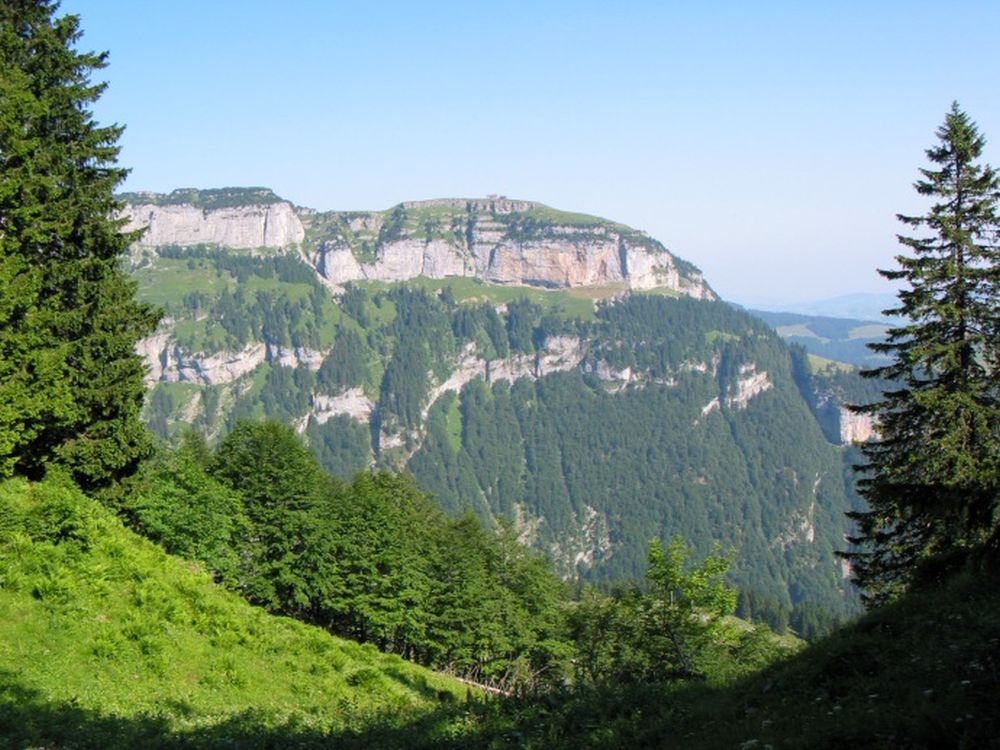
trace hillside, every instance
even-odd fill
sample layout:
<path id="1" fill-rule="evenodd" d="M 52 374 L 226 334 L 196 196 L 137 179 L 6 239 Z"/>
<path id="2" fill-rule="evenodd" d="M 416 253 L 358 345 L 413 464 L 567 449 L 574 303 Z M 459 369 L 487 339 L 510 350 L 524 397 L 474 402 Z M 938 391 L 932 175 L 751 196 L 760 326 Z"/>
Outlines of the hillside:
<path id="1" fill-rule="evenodd" d="M 52 481 L 38 485 L 12 479 L 0 486 L 0 746 L 136 748 L 196 736 L 217 747 L 244 733 L 239 747 L 253 746 L 249 737 L 286 727 L 318 733 L 344 732 L 359 724 L 400 722 L 467 694 L 466 686 L 398 659 L 285 618 L 271 616 L 218 587 L 196 564 L 177 559 L 125 529 L 113 514 L 75 489 Z"/>
<path id="2" fill-rule="evenodd" d="M 149 368 L 148 423 L 165 437 L 190 424 L 215 439 L 244 417 L 279 419 L 305 435 L 327 469 L 344 477 L 370 465 L 408 469 L 450 514 L 470 509 L 489 523 L 506 518 L 524 540 L 552 557 L 562 575 L 605 580 L 641 578 L 649 539 L 681 533 L 705 553 L 716 540 L 737 550 L 733 578 L 779 628 L 799 605 L 844 614 L 854 606 L 845 571 L 834 556 L 847 530 L 843 514 L 854 502 L 844 482 L 839 440 L 827 441 L 810 409 L 808 375 L 777 336 L 757 320 L 711 299 L 711 291 L 692 269 L 682 282 L 646 290 L 638 277 L 621 276 L 645 252 L 679 272 L 691 267 L 639 232 L 602 220 L 515 201 L 407 203 L 381 214 L 310 214 L 258 189 L 133 198 L 133 216 L 152 216 L 151 230 L 132 252 L 142 299 L 164 307 L 167 317 L 157 334 L 140 344 Z M 468 259 L 480 259 L 486 223 L 506 226 L 480 276 L 421 276 L 404 281 L 364 280 L 334 284 L 318 259 L 326 246 L 377 249 L 369 268 L 387 268 L 388 258 L 415 257 L 436 242 L 434 231 L 412 238 L 419 225 L 438 214 L 476 216 Z M 516 278 L 535 287 L 496 282 L 491 270 L 516 246 L 551 271 L 553 258 L 571 258 L 573 271 L 554 289 L 540 266 Z M 617 236 L 625 265 L 604 264 L 596 233 Z M 303 226 L 282 236 L 285 246 L 250 247 L 295 224 Z"/>
<path id="3" fill-rule="evenodd" d="M 195 565 L 171 557 L 125 530 L 103 507 L 55 481 L 35 486 L 15 479 L 0 486 L 0 744 L 5 747 L 182 748 L 348 747 L 479 748 L 513 745 L 528 748 L 678 747 L 691 748 L 836 747 L 989 747 L 995 744 L 1000 686 L 997 679 L 1000 612 L 995 563 L 979 561 L 918 590 L 763 671 L 734 681 L 613 684 L 491 702 L 459 702 L 467 688 L 427 671 L 287 619 L 269 616 L 216 587 Z"/>
<path id="4" fill-rule="evenodd" d="M 512 737 L 520 748 L 573 749 L 618 747 L 763 750 L 767 748 L 837 749 L 851 747 L 896 748 L 996 748 L 1000 731 L 1000 647 L 1000 590 L 994 561 L 982 569 L 966 570 L 905 596 L 901 601 L 874 612 L 803 651 L 752 676 L 728 685 L 619 685 L 542 701 L 510 702 L 491 711 L 479 711 L 481 731 L 455 747 L 495 747 Z M 448 748 L 447 742 L 425 746 Z"/>
<path id="5" fill-rule="evenodd" d="M 774 328 L 781 337 L 790 343 L 801 345 L 811 353 L 827 359 L 867 368 L 883 365 L 887 360 L 885 356 L 876 353 L 867 347 L 869 343 L 884 341 L 888 327 L 886 322 L 810 315 L 787 312 L 772 312 L 757 310 L 748 310 L 751 314 L 763 320 Z"/>

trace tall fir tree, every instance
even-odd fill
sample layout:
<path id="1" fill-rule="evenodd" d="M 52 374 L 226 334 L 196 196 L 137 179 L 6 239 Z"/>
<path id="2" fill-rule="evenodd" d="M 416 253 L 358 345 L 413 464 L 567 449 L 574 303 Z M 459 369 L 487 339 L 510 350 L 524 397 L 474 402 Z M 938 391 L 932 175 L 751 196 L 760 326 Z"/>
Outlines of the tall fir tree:
<path id="1" fill-rule="evenodd" d="M 925 152 L 932 166 L 920 170 L 916 191 L 936 201 L 925 216 L 897 216 L 900 221 L 919 235 L 897 237 L 910 254 L 897 255 L 898 269 L 879 271 L 886 279 L 902 282 L 898 307 L 885 312 L 905 321 L 889 331 L 887 341 L 871 347 L 891 358 L 890 364 L 861 373 L 892 383 L 879 400 L 855 410 L 871 415 L 877 423 L 877 437 L 862 448 L 865 461 L 858 484 L 869 509 L 849 514 L 857 522 L 856 549 L 846 554 L 868 601 L 875 603 L 891 598 L 908 584 L 924 559 L 961 550 L 985 541 L 996 529 L 1000 486 L 1000 404 L 997 391 L 998 323 L 1000 316 L 1000 260 L 997 243 L 1000 179 L 990 166 L 978 164 L 986 141 L 966 113 L 954 104 L 937 132 L 938 144 Z"/>
<path id="2" fill-rule="evenodd" d="M 44 0 L 12 0 L 0 4 L 0 477 L 16 472 L 37 478 L 49 464 L 62 464 L 85 487 L 100 487 L 132 472 L 150 449 L 150 439 L 139 418 L 144 394 L 142 361 L 135 353 L 135 342 L 155 329 L 159 313 L 135 300 L 135 286 L 122 267 L 122 259 L 133 237 L 121 233 L 114 192 L 127 173 L 116 165 L 121 127 L 98 127 L 89 108 L 103 92 L 105 85 L 91 83 L 91 75 L 105 66 L 105 54 L 82 53 L 75 48 L 81 36 L 77 16 L 56 17 L 57 3 Z"/>

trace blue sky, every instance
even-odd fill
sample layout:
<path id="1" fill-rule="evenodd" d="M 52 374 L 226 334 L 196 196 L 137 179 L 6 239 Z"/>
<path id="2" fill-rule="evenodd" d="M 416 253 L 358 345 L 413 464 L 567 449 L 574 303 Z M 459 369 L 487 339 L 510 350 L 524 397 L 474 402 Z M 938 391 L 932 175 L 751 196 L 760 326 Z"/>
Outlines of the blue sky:
<path id="1" fill-rule="evenodd" d="M 166 191 L 182 186 L 266 185 L 297 204 L 323 209 L 380 209 L 408 199 L 499 193 L 611 218 L 647 231 L 703 270 L 710 283 L 727 299 L 751 303 L 786 302 L 889 289 L 873 269 L 893 264 L 897 212 L 921 213 L 926 205 L 911 188 L 950 102 L 957 99 L 987 135 L 1000 139 L 1000 2 L 539 2 L 353 2 L 218 0 L 124 3 L 119 0 L 64 0 L 62 10 L 81 15 L 84 49 L 109 50 L 108 90 L 95 110 L 99 121 L 126 124 L 121 162 L 132 170 L 126 189 Z M 986 160 L 1000 163 L 999 140 L 987 146 Z"/>

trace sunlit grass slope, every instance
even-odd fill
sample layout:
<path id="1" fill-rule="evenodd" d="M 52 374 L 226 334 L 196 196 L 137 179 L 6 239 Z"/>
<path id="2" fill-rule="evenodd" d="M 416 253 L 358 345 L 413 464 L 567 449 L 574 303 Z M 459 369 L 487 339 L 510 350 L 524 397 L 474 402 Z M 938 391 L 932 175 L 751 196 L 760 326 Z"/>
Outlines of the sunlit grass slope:
<path id="1" fill-rule="evenodd" d="M 154 744 L 167 735 L 200 734 L 218 726 L 293 727 L 316 734 L 339 733 L 374 724 L 399 724 L 468 693 L 463 685 L 367 647 L 332 637 L 322 630 L 266 614 L 219 587 L 196 565 L 173 557 L 127 530 L 110 512 L 69 485 L 12 480 L 0 485 L 0 747 L 130 747 Z"/>

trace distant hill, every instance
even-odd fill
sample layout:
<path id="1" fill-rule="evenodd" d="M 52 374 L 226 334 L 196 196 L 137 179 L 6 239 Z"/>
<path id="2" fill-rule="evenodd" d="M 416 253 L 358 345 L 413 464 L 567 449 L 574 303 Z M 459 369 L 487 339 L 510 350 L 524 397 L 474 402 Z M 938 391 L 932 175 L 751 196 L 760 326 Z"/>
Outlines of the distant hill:
<path id="1" fill-rule="evenodd" d="M 854 293 L 821 300 L 783 304 L 756 304 L 748 306 L 770 311 L 794 313 L 807 316 L 841 318 L 874 322 L 888 322 L 882 311 L 897 307 L 898 299 L 893 293 Z"/>
<path id="2" fill-rule="evenodd" d="M 778 334 L 788 342 L 801 345 L 809 352 L 823 358 L 866 368 L 877 366 L 886 362 L 887 358 L 867 348 L 869 343 L 883 341 L 888 327 L 888 322 L 838 317 L 811 315 L 789 312 L 775 312 L 759 310 L 748 310 L 749 313 L 759 318 L 775 329 Z"/>

